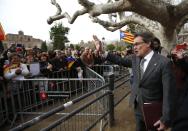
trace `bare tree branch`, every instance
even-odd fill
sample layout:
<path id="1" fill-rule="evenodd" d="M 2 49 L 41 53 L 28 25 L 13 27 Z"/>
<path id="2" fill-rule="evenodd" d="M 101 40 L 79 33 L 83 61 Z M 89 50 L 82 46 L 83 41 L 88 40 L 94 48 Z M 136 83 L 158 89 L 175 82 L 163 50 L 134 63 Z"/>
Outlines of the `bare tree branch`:
<path id="1" fill-rule="evenodd" d="M 115 31 L 121 28 L 127 24 L 117 23 L 112 22 L 104 21 L 96 17 L 92 17 L 92 19 L 91 17 L 92 21 L 101 25 L 106 29 L 113 32 L 114 31 Z"/>
<path id="2" fill-rule="evenodd" d="M 54 21 L 59 20 L 63 18 L 67 18 L 69 23 L 71 24 L 74 23 L 74 22 L 78 16 L 82 15 L 88 12 L 86 9 L 81 9 L 83 10 L 79 10 L 74 13 L 72 17 L 70 17 L 70 15 L 66 12 L 60 15 L 57 15 L 49 17 L 48 21 L 47 19 L 48 24 L 52 24 Z"/>
<path id="3" fill-rule="evenodd" d="M 129 1 L 127 0 L 118 0 L 120 1 L 116 1 L 112 3 L 110 2 L 111 3 L 99 4 L 93 6 L 92 10 L 89 10 L 89 14 L 94 17 L 97 16 L 101 15 L 102 14 L 107 14 L 119 12 L 132 10 L 131 9 L 131 5 Z"/>
<path id="4" fill-rule="evenodd" d="M 87 0 L 78 0 L 78 3 L 84 7 L 88 9 L 90 9 L 96 4 Z"/>
<path id="5" fill-rule="evenodd" d="M 57 0 L 51 0 L 51 5 L 52 3 L 55 7 L 56 5 L 57 11 L 55 15 L 60 15 L 62 11 L 60 5 L 55 1 Z"/>
<path id="6" fill-rule="evenodd" d="M 50 16 L 47 21 L 48 24 L 51 24 L 55 21 L 63 18 L 67 18 L 69 23 L 71 24 L 74 23 L 74 22 L 78 16 L 82 15 L 89 12 L 88 11 L 86 8 L 84 8 L 81 10 L 76 11 L 71 18 L 70 15 L 66 12 L 65 11 L 62 15 L 61 12 L 62 12 L 61 8 L 57 2 L 55 1 L 57 0 L 51 0 L 51 3 L 56 6 L 57 10 L 57 12 L 54 16 Z"/>
<path id="7" fill-rule="evenodd" d="M 113 32 L 117 30 L 123 28 L 121 27 L 103 27 L 107 30 Z"/>
<path id="8" fill-rule="evenodd" d="M 70 24 L 71 24 L 75 21 L 77 17 L 86 13 L 88 13 L 92 16 L 96 16 L 102 14 L 109 14 L 110 12 L 114 12 L 114 8 L 118 11 L 115 11 L 115 12 L 122 10 L 122 6 L 123 8 L 130 7 L 129 3 L 128 6 L 124 6 L 124 1 L 127 1 L 125 0 L 120 0 L 113 3 L 105 4 L 95 5 L 94 3 L 90 2 L 87 0 L 78 0 L 79 4 L 80 4 L 85 7 L 82 10 L 76 11 L 72 17 L 70 17 L 70 15 L 66 12 L 62 13 L 64 14 L 58 13 L 62 11 L 61 10 L 61 9 L 58 3 L 54 0 L 52 0 L 52 4 L 55 5 L 58 11 L 54 16 L 49 17 L 48 21 L 47 19 L 48 24 L 54 23 L 52 22 L 63 18 L 67 18 Z"/>
<path id="9" fill-rule="evenodd" d="M 152 32 L 159 30 L 161 27 L 161 25 L 157 22 L 152 21 L 148 19 L 145 17 L 139 15 L 135 13 L 129 16 L 127 16 L 122 20 L 118 23 L 111 22 L 105 21 L 102 20 L 96 17 L 92 18 L 93 22 L 97 23 L 101 25 L 105 28 L 110 31 L 114 31 L 123 27 L 128 24 L 133 23 L 138 24 L 145 27 L 146 28 Z"/>
<path id="10" fill-rule="evenodd" d="M 153 20 L 157 21 L 161 23 L 164 23 L 169 20 L 168 15 L 169 17 L 168 12 L 166 6 L 168 4 L 164 4 L 164 6 L 159 5 L 162 3 L 158 3 L 158 6 L 156 3 L 152 3 L 153 0 L 141 0 L 137 1 L 133 0 L 119 0 L 112 3 L 112 1 L 108 1 L 109 3 L 100 4 L 96 4 L 87 0 L 78 0 L 79 4 L 83 6 L 85 8 L 82 10 L 74 13 L 76 14 L 72 16 L 75 16 L 72 21 L 76 21 L 74 20 L 78 17 L 77 16 L 87 13 L 89 13 L 89 15 L 94 17 L 103 14 L 109 14 L 118 12 L 131 11 L 135 12 L 148 18 L 152 20 Z M 56 20 L 64 18 L 69 18 L 67 17 L 66 17 L 68 13 L 64 12 L 63 15 L 56 15 L 49 18 L 48 23 L 52 22 L 55 20 Z M 56 3 L 55 1 L 56 5 L 59 5 Z M 59 8 L 58 6 L 55 7 Z M 165 21 L 163 20 L 164 18 L 165 20 Z M 69 22 L 72 23 L 74 22 Z M 70 19 L 69 21 L 71 21 Z M 140 6 L 141 5 L 143 6 Z"/>

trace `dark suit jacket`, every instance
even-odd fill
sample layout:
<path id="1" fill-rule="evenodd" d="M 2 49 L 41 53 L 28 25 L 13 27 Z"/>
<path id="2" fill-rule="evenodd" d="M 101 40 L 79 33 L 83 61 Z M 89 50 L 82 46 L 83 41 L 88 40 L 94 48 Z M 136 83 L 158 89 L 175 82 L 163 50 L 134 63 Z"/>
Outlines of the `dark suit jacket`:
<path id="1" fill-rule="evenodd" d="M 161 55 L 154 53 L 145 71 L 142 79 L 140 81 L 139 74 L 139 70 L 140 58 L 134 55 L 124 58 L 119 57 L 112 54 L 108 54 L 107 59 L 108 60 L 114 63 L 128 67 L 131 67 L 133 72 L 133 82 L 131 90 L 130 104 L 134 104 L 137 97 L 137 101 L 141 104 L 143 104 L 143 102 L 162 101 L 163 105 L 161 121 L 167 125 L 171 124 L 171 120 L 172 120 L 175 107 L 174 107 L 176 92 L 175 83 L 175 79 L 172 72 L 171 61 L 167 58 Z"/>
<path id="2" fill-rule="evenodd" d="M 185 81 L 185 85 L 184 83 L 183 89 L 185 89 L 184 92 L 184 94 L 182 94 L 183 99 L 182 100 L 178 110 L 176 119 L 175 120 L 172 127 L 172 131 L 188 131 L 188 110 L 187 112 L 188 108 L 188 75 Z"/>

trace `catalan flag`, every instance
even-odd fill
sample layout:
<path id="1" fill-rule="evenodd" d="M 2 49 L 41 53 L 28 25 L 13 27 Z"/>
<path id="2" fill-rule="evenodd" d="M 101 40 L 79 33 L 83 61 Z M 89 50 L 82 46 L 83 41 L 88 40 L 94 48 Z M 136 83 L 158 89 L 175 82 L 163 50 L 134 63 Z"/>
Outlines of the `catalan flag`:
<path id="1" fill-rule="evenodd" d="M 0 22 L 0 41 L 3 40 L 5 40 L 5 34 L 2 26 Z"/>
<path id="2" fill-rule="evenodd" d="M 75 58 L 74 58 L 71 56 L 66 58 L 68 65 L 68 69 L 69 71 L 75 62 L 76 61 Z"/>
<path id="3" fill-rule="evenodd" d="M 120 29 L 120 40 L 123 40 L 124 42 L 132 44 L 134 41 L 134 35 L 129 32 L 125 31 L 121 31 Z"/>

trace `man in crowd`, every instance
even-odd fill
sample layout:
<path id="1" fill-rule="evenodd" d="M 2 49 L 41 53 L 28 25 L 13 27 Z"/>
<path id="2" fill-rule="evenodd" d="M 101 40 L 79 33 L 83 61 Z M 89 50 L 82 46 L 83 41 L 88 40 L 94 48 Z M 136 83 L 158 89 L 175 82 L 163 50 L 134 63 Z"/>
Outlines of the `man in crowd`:
<path id="1" fill-rule="evenodd" d="M 151 46 L 154 51 L 155 52 L 162 55 L 166 57 L 169 55 L 168 51 L 163 47 L 161 45 L 160 41 L 156 36 L 152 41 L 152 45 Z"/>
<path id="2" fill-rule="evenodd" d="M 173 115 L 175 111 L 175 91 L 176 93 L 175 86 L 175 80 L 172 71 L 171 63 L 169 59 L 165 57 L 154 52 L 151 47 L 151 43 L 154 38 L 152 34 L 147 32 L 137 33 L 134 40 L 134 54 L 124 58 L 109 53 L 105 53 L 103 56 L 107 60 L 117 64 L 132 68 L 134 78 L 133 79 L 132 87 L 131 89 L 130 104 L 134 106 L 135 117 L 136 121 L 136 131 L 147 131 L 145 124 L 142 108 L 144 103 L 149 103 L 158 102 L 162 103 L 162 116 L 152 125 L 156 128 L 153 130 L 165 130 L 170 126 L 174 116 Z M 101 42 L 96 39 L 95 44 L 97 50 L 102 52 Z M 159 110 L 156 110 L 152 113 L 155 113 Z"/>
<path id="3" fill-rule="evenodd" d="M 85 49 L 83 53 L 81 54 L 80 58 L 82 62 L 83 62 L 85 66 L 92 67 L 94 63 L 93 55 L 91 49 L 89 47 L 85 47 Z"/>

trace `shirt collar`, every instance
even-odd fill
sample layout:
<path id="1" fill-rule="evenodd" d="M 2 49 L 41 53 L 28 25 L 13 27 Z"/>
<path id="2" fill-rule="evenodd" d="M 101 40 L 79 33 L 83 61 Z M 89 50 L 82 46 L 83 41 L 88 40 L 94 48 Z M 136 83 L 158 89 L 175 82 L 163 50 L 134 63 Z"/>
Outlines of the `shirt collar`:
<path id="1" fill-rule="evenodd" d="M 150 61 L 150 60 L 152 57 L 154 53 L 153 50 L 151 51 L 143 58 L 147 60 L 145 61 Z"/>

